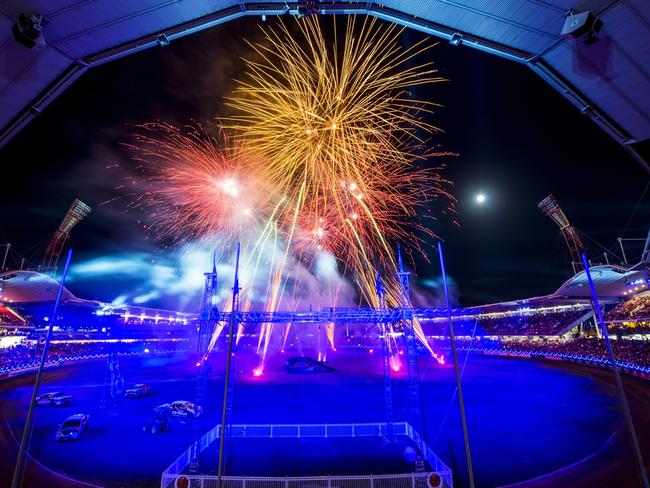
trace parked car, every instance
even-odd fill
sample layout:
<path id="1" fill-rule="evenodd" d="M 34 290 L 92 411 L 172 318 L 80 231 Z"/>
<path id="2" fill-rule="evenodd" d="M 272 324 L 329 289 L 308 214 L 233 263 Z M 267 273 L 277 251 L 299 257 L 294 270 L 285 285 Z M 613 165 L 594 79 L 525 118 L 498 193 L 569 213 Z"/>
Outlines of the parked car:
<path id="1" fill-rule="evenodd" d="M 46 393 L 37 397 L 36 400 L 37 405 L 58 406 L 69 405 L 72 401 L 72 396 L 63 394 L 59 392 L 52 392 L 50 393 Z"/>
<path id="2" fill-rule="evenodd" d="M 185 418 L 195 418 L 201 415 L 202 409 L 201 407 L 192 403 L 192 402 L 182 400 L 178 401 L 175 401 L 170 404 L 165 404 L 158 407 L 161 408 L 169 408 L 169 414 L 174 417 Z"/>
<path id="3" fill-rule="evenodd" d="M 86 414 L 76 414 L 70 416 L 60 425 L 56 435 L 56 440 L 60 441 L 77 440 L 87 429 L 89 416 Z"/>
<path id="4" fill-rule="evenodd" d="M 130 398 L 136 398 L 145 396 L 151 393 L 151 387 L 147 384 L 134 384 L 134 385 L 126 389 L 124 393 L 125 397 Z"/>

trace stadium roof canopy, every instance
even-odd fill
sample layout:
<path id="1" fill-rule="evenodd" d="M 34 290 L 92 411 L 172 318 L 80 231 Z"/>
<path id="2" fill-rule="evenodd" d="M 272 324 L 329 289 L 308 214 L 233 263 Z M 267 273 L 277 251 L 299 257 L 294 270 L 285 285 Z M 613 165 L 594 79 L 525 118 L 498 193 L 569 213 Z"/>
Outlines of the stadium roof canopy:
<path id="1" fill-rule="evenodd" d="M 605 298 L 618 299 L 631 297 L 648 290 L 648 270 L 643 268 L 634 269 L 627 269 L 610 265 L 597 265 L 591 267 L 591 275 L 599 298 Z M 585 271 L 580 271 L 564 283 L 552 296 L 556 297 L 579 298 L 587 298 L 591 296 L 587 277 Z"/>
<path id="2" fill-rule="evenodd" d="M 647 0 L 412 0 L 287 2 L 283 1 L 249 2 L 242 0 L 4 0 L 0 6 L 0 147 L 4 144 L 75 80 L 89 68 L 149 47 L 163 46 L 177 38 L 246 15 L 288 15 L 308 12 L 368 14 L 414 28 L 448 40 L 455 45 L 472 47 L 526 64 L 627 149 L 648 171 L 650 158 L 650 13 Z M 589 11 L 602 20 L 603 26 L 594 43 L 564 38 L 560 36 L 567 14 Z M 44 15 L 44 48 L 30 49 L 13 40 L 12 27 L 21 13 Z"/>
<path id="3" fill-rule="evenodd" d="M 52 302 L 56 299 L 59 283 L 55 280 L 47 275 L 31 271 L 13 271 L 4 274 L 0 274 L 0 302 L 7 304 L 38 302 Z M 65 288 L 62 290 L 62 302 L 64 302 L 77 299 L 74 295 Z"/>

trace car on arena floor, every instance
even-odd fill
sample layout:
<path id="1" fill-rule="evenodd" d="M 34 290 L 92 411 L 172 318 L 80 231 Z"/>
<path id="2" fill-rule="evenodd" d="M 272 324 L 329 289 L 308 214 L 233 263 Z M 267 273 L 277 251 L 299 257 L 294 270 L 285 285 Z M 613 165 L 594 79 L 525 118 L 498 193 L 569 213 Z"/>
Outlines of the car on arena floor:
<path id="1" fill-rule="evenodd" d="M 63 394 L 59 392 L 52 392 L 50 393 L 46 393 L 37 397 L 36 402 L 37 405 L 58 406 L 69 405 L 72 401 L 72 396 Z"/>
<path id="2" fill-rule="evenodd" d="M 168 427 L 169 423 L 168 418 L 170 414 L 170 408 L 166 405 L 154 407 L 151 414 L 143 427 L 143 431 L 153 434 L 157 434 L 166 431 Z"/>
<path id="3" fill-rule="evenodd" d="M 145 396 L 151 393 L 151 387 L 147 384 L 135 384 L 129 388 L 125 390 L 124 395 L 128 398 L 136 398 Z"/>
<path id="4" fill-rule="evenodd" d="M 76 414 L 70 416 L 60 425 L 56 435 L 56 440 L 58 441 L 77 440 L 87 429 L 89 416 L 86 414 Z"/>
<path id="5" fill-rule="evenodd" d="M 195 418 L 201 415 L 202 409 L 200 406 L 196 405 L 189 401 L 179 400 L 180 401 L 175 401 L 170 404 L 161 405 L 157 408 L 165 409 L 169 409 L 169 413 L 172 417 L 189 418 Z"/>
<path id="6" fill-rule="evenodd" d="M 291 374 L 305 374 L 322 373 L 333 372 L 336 370 L 320 361 L 304 356 L 294 356 L 289 358 L 288 358 L 285 364 L 285 370 Z"/>

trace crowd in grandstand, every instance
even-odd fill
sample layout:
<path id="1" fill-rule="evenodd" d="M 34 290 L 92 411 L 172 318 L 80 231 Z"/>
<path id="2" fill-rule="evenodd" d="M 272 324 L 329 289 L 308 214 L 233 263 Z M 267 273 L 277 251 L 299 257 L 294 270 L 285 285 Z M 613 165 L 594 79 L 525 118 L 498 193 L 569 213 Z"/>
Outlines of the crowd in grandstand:
<path id="1" fill-rule="evenodd" d="M 586 358 L 607 359 L 604 341 L 595 337 L 567 338 L 559 339 L 559 335 L 565 334 L 572 325 L 591 314 L 590 307 L 575 307 L 567 308 L 555 307 L 541 311 L 523 310 L 517 312 L 484 314 L 479 318 L 454 321 L 460 349 L 482 351 L 498 351 L 509 353 L 542 354 Z M 104 355 L 112 353 L 127 354 L 138 354 L 190 349 L 190 341 L 187 335 L 173 333 L 166 329 L 156 331 L 157 339 L 153 338 L 151 332 L 133 331 L 121 331 L 121 339 L 117 342 L 109 340 L 112 334 L 105 330 L 89 332 L 80 331 L 58 332 L 49 349 L 48 362 L 55 362 L 68 358 Z M 630 340 L 631 334 L 650 333 L 650 296 L 632 298 L 614 308 L 606 316 L 613 339 L 612 343 L 617 360 L 650 368 L 650 337 L 635 336 L 636 340 Z M 40 358 L 43 345 L 42 332 L 32 331 L 22 337 L 16 336 L 17 344 L 0 349 L 0 372 L 35 364 Z M 338 346 L 366 348 L 378 339 L 378 332 L 373 326 L 358 329 L 357 334 L 347 335 Z M 449 346 L 449 341 L 440 337 L 448 335 L 447 321 L 425 323 L 434 347 L 440 350 Z"/>
<path id="2" fill-rule="evenodd" d="M 622 303 L 607 313 L 607 320 L 614 321 L 620 321 L 646 319 L 650 320 L 650 294 L 647 295 L 634 297 Z"/>
<path id="3" fill-rule="evenodd" d="M 454 321 L 455 330 L 457 335 L 517 336 L 557 336 L 563 334 L 581 318 L 591 314 L 591 308 L 581 307 L 579 308 L 567 308 L 551 309 L 540 312 L 526 310 L 515 313 L 501 313 L 485 314 L 477 318 L 470 318 Z M 427 332 L 431 335 L 447 335 L 447 322 L 444 321 L 426 323 Z"/>
<path id="4" fill-rule="evenodd" d="M 539 313 L 535 313 L 523 312 L 519 314 L 495 318 L 481 318 L 478 322 L 478 327 L 481 332 L 486 335 L 494 335 L 507 336 L 511 335 L 524 336 L 557 335 L 566 332 L 566 329 L 572 325 L 579 319 L 585 315 L 590 313 L 590 310 L 583 308 L 576 310 L 572 309 L 557 311 L 551 311 Z"/>
<path id="5" fill-rule="evenodd" d="M 606 320 L 608 323 L 608 330 L 617 334 L 650 334 L 650 295 L 645 295 L 632 298 L 622 303 L 607 313 Z"/>
<path id="6" fill-rule="evenodd" d="M 157 341 L 109 342 L 104 341 L 76 342 L 71 341 L 63 342 L 53 341 L 50 345 L 47 357 L 48 363 L 74 358 L 78 358 L 90 356 L 105 355 L 113 353 L 122 354 L 144 354 L 188 350 L 190 345 L 188 340 L 161 340 Z M 44 345 L 40 342 L 24 341 L 22 343 L 6 348 L 0 349 L 0 371 L 5 371 L 32 366 L 40 360 Z"/>

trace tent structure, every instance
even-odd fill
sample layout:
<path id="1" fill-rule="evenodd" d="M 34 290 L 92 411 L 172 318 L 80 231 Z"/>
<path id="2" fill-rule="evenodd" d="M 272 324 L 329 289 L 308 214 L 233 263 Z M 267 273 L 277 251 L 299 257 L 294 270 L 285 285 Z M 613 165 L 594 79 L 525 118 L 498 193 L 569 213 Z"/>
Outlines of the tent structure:
<path id="1" fill-rule="evenodd" d="M 391 0 L 355 2 L 338 0 L 297 2 L 274 1 L 250 2 L 239 0 L 4 0 L 0 5 L 0 146 L 5 144 L 56 97 L 89 68 L 147 48 L 164 46 L 180 37 L 244 16 L 351 14 L 367 14 L 423 31 L 446 40 L 460 48 L 466 45 L 527 65 L 617 141 L 650 173 L 650 5 L 647 0 Z M 586 18 L 589 12 L 595 29 L 567 35 L 565 24 L 571 26 Z M 33 48 L 16 41 L 16 31 L 33 40 L 35 32 L 41 34 Z M 577 19 L 572 25 L 566 18 Z"/>

